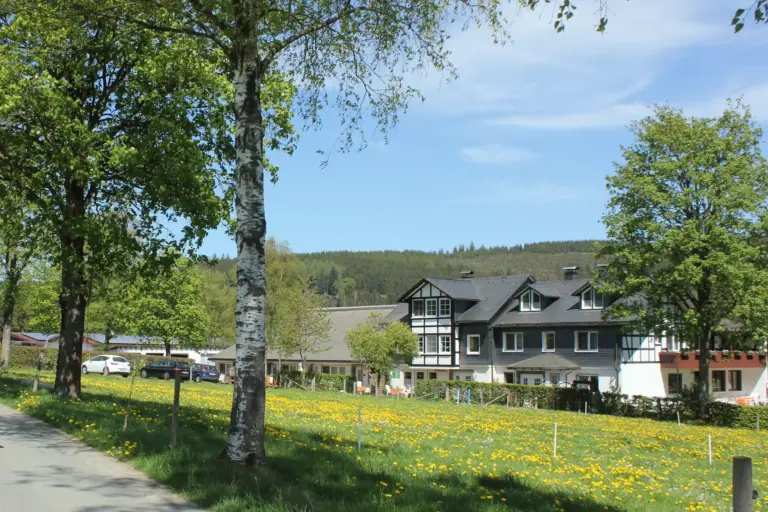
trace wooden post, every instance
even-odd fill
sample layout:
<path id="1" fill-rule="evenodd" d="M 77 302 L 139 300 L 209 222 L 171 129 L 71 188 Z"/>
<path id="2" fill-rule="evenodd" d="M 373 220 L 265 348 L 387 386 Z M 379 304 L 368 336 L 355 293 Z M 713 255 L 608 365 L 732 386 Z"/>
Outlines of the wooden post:
<path id="1" fill-rule="evenodd" d="M 470 405 L 471 403 L 471 388 L 468 388 L 467 391 L 467 402 L 466 400 L 467 405 Z"/>
<path id="2" fill-rule="evenodd" d="M 758 411 L 756 418 L 756 431 L 759 431 L 760 429 L 760 416 Z"/>
<path id="3" fill-rule="evenodd" d="M 456 404 L 459 405 L 460 401 L 460 388 L 457 388 L 456 393 Z"/>
<path id="4" fill-rule="evenodd" d="M 480 394 L 480 405 L 483 406 L 484 406 L 484 393 L 481 389 Z"/>
<path id="5" fill-rule="evenodd" d="M 445 390 L 445 400 L 446 402 L 450 402 L 450 391 L 448 387 L 446 387 Z"/>
<path id="6" fill-rule="evenodd" d="M 316 388 L 316 379 L 317 378 L 313 377 L 311 383 L 311 391 L 314 392 L 315 392 Z"/>
<path id="7" fill-rule="evenodd" d="M 41 349 L 38 355 L 36 366 L 36 371 L 33 383 L 33 393 L 37 393 L 39 385 L 41 368 L 45 352 L 44 349 Z"/>
<path id="8" fill-rule="evenodd" d="M 554 422 L 554 433 L 553 454 L 553 459 L 556 459 L 557 453 L 557 424 L 558 423 Z"/>
<path id="9" fill-rule="evenodd" d="M 362 428 L 362 411 L 361 407 L 358 407 L 358 424 L 357 441 L 357 445 L 358 451 L 361 451 Z"/>
<path id="10" fill-rule="evenodd" d="M 733 456 L 732 483 L 733 492 L 732 501 L 733 512 L 753 512 L 753 506 L 752 467 L 752 458 L 741 456 Z"/>
<path id="11" fill-rule="evenodd" d="M 174 398 L 172 419 L 171 430 L 170 445 L 175 446 L 177 441 L 178 423 L 181 380 L 181 371 L 176 369 L 175 373 Z"/>
<path id="12" fill-rule="evenodd" d="M 508 408 L 510 407 L 511 395 L 512 394 L 511 391 L 508 391 L 507 396 L 506 407 Z"/>
<path id="13" fill-rule="evenodd" d="M 136 374 L 134 373 L 132 377 L 127 401 L 126 410 L 122 432 L 126 432 L 128 423 L 128 416 L 129 418 L 131 400 Z"/>
<path id="14" fill-rule="evenodd" d="M 708 434 L 708 458 L 709 464 L 711 467 L 712 463 L 712 445 L 711 434 Z"/>
<path id="15" fill-rule="evenodd" d="M 681 426 L 680 415 L 679 411 L 676 411 L 678 427 L 680 427 Z"/>

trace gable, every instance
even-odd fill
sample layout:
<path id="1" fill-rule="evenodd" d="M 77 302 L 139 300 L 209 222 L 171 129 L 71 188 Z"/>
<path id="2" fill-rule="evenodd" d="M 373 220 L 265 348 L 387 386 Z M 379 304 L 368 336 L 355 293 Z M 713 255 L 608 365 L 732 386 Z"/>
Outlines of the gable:
<path id="1" fill-rule="evenodd" d="M 427 298 L 450 297 L 434 285 L 424 279 L 418 286 L 399 300 L 403 301 L 418 298 Z"/>

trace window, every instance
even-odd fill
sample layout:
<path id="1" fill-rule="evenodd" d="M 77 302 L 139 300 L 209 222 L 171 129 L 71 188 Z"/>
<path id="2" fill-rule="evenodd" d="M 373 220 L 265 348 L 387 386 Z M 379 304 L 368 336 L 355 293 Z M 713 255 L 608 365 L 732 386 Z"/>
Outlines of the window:
<path id="1" fill-rule="evenodd" d="M 603 309 L 604 303 L 604 299 L 603 294 L 598 292 L 594 288 L 590 288 L 581 294 L 581 309 Z"/>
<path id="2" fill-rule="evenodd" d="M 433 317 L 437 316 L 437 299 L 426 299 L 425 303 L 426 305 L 426 312 L 425 316 L 429 317 Z"/>
<path id="3" fill-rule="evenodd" d="M 435 372 L 430 372 L 429 375 L 429 380 L 437 380 L 437 373 Z"/>
<path id="4" fill-rule="evenodd" d="M 520 301 L 520 311 L 541 311 L 541 295 L 529 289 L 521 295 Z"/>
<path id="5" fill-rule="evenodd" d="M 466 382 L 471 382 L 472 380 L 472 376 L 468 375 L 464 377 Z"/>
<path id="6" fill-rule="evenodd" d="M 726 372 L 722 370 L 712 371 L 712 392 L 726 392 Z"/>
<path id="7" fill-rule="evenodd" d="M 342 366 L 321 366 L 321 373 L 325 374 L 336 375 L 346 375 L 346 367 Z"/>
<path id="8" fill-rule="evenodd" d="M 412 372 L 405 372 L 404 375 L 405 384 L 407 385 L 411 385 L 412 383 Z"/>
<path id="9" fill-rule="evenodd" d="M 523 352 L 523 333 L 503 333 L 502 338 L 503 344 L 502 348 L 503 352 Z"/>
<path id="10" fill-rule="evenodd" d="M 742 391 L 742 370 L 728 370 L 729 391 Z"/>
<path id="11" fill-rule="evenodd" d="M 555 332 L 542 332 L 542 352 L 555 352 Z"/>
<path id="12" fill-rule="evenodd" d="M 418 350 L 420 354 L 423 354 L 424 352 L 424 337 L 423 335 L 419 335 L 418 338 Z"/>
<path id="13" fill-rule="evenodd" d="M 534 385 L 539 386 L 542 384 L 542 379 L 537 377 L 537 378 L 534 379 Z"/>
<path id="14" fill-rule="evenodd" d="M 425 353 L 430 354 L 436 354 L 438 351 L 438 344 L 437 335 L 426 335 L 426 348 Z"/>
<path id="15" fill-rule="evenodd" d="M 673 394 L 681 393 L 683 386 L 682 374 L 676 373 L 674 374 L 669 374 L 667 378 L 667 383 L 668 393 Z"/>
<path id="16" fill-rule="evenodd" d="M 424 380 L 424 372 L 417 372 L 416 375 L 417 381 L 421 381 Z"/>
<path id="17" fill-rule="evenodd" d="M 461 375 L 456 374 L 455 376 L 454 374 L 454 380 L 459 381 L 461 380 Z"/>
<path id="18" fill-rule="evenodd" d="M 412 302 L 412 317 L 424 317 L 424 299 L 414 299 Z"/>
<path id="19" fill-rule="evenodd" d="M 585 332 L 575 332 L 575 352 L 598 352 L 598 332 Z"/>
<path id="20" fill-rule="evenodd" d="M 559 373 L 551 373 L 550 376 L 550 383 L 555 386 L 559 385 L 560 381 L 560 377 Z"/>
<path id="21" fill-rule="evenodd" d="M 440 341 L 439 352 L 443 354 L 452 352 L 451 351 L 451 340 L 449 335 L 441 335 L 440 337 Z"/>
<path id="22" fill-rule="evenodd" d="M 474 354 L 476 355 L 480 353 L 480 335 L 467 335 L 467 354 Z"/>
<path id="23" fill-rule="evenodd" d="M 451 312 L 451 300 L 447 298 L 441 298 L 439 301 L 439 316 L 444 317 L 450 316 Z"/>

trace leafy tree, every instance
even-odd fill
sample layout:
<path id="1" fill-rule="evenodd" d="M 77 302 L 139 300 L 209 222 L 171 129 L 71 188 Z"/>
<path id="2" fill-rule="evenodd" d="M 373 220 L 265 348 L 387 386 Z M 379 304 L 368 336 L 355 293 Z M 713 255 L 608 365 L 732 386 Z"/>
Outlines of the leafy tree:
<path id="1" fill-rule="evenodd" d="M 142 313 L 135 308 L 135 302 L 138 298 L 135 279 L 115 276 L 99 280 L 92 288 L 88 297 L 89 301 L 85 325 L 85 333 L 103 333 L 105 337 L 103 350 L 109 350 L 110 341 L 120 334 L 132 334 L 137 332 L 136 319 Z"/>
<path id="2" fill-rule="evenodd" d="M 58 394 L 76 397 L 80 395 L 80 373 L 86 304 L 91 279 L 140 254 L 146 261 L 168 253 L 164 248 L 186 249 L 228 215 L 229 205 L 216 194 L 216 184 L 227 179 L 233 152 L 230 129 L 232 88 L 221 71 L 222 53 L 211 51 L 208 41 L 147 30 L 122 22 L 108 22 L 73 11 L 69 2 L 49 2 L 41 0 L 16 0 L 4 3 L 6 9 L 0 16 L 0 179 L 37 207 L 35 221 L 58 238 L 54 259 L 62 271 L 61 282 L 64 301 L 62 331 L 55 388 Z M 87 0 L 81 4 L 104 10 L 119 9 L 119 0 Z M 181 238 L 171 234 L 163 227 L 166 220 L 184 223 Z"/>
<path id="3" fill-rule="evenodd" d="M 768 330 L 767 320 L 754 312 L 768 303 L 768 267 L 766 263 L 766 227 L 768 223 L 768 166 L 760 151 L 761 130 L 753 121 L 748 108 L 736 101 L 719 118 L 687 118 L 681 111 L 666 107 L 656 107 L 654 115 L 632 124 L 636 140 L 631 146 L 622 148 L 624 161 L 616 166 L 616 174 L 607 178 L 610 201 L 604 220 L 609 238 L 600 255 L 613 260 L 600 282 L 607 293 L 625 297 L 640 296 L 614 311 L 617 316 L 634 315 L 639 326 L 676 335 L 700 353 L 699 412 L 704 415 L 710 388 L 709 355 L 714 336 L 723 333 L 725 321 L 737 321 L 743 331 L 765 336 Z"/>
<path id="4" fill-rule="evenodd" d="M 189 260 L 179 260 L 170 270 L 142 280 L 138 289 L 138 297 L 135 303 L 138 331 L 152 342 L 162 342 L 166 356 L 171 356 L 171 347 L 188 348 L 200 348 L 208 346 L 209 319 L 207 315 L 203 297 L 204 287 L 202 277 L 197 267 Z"/>
<path id="5" fill-rule="evenodd" d="M 322 352 L 330 349 L 328 341 L 332 323 L 329 313 L 323 307 L 323 297 L 306 286 L 292 286 L 282 296 L 285 316 L 282 320 L 285 324 L 284 328 L 288 335 L 281 338 L 277 350 L 285 357 L 295 354 L 299 356 L 302 364 L 303 371 L 306 371 L 308 355 Z"/>
<path id="6" fill-rule="evenodd" d="M 61 325 L 60 303 L 61 281 L 61 272 L 59 268 L 50 265 L 46 262 L 36 259 L 28 264 L 19 288 L 19 297 L 14 320 L 15 329 L 19 331 L 36 331 L 48 334 L 59 333 Z"/>
<path id="7" fill-rule="evenodd" d="M 359 361 L 369 373 L 377 376 L 376 394 L 378 395 L 381 382 L 396 364 L 409 363 L 418 353 L 418 337 L 408 326 L 401 322 L 394 322 L 387 325 L 382 324 L 379 315 L 372 313 L 368 320 L 349 330 L 345 336 L 345 341 L 349 347 L 351 356 Z"/>
<path id="8" fill-rule="evenodd" d="M 208 337 L 215 346 L 228 346 L 235 342 L 235 315 L 236 293 L 236 274 L 234 266 L 225 272 L 219 272 L 209 266 L 204 266 L 202 270 L 204 282 L 204 294 L 206 311 L 210 321 L 208 333 Z"/>

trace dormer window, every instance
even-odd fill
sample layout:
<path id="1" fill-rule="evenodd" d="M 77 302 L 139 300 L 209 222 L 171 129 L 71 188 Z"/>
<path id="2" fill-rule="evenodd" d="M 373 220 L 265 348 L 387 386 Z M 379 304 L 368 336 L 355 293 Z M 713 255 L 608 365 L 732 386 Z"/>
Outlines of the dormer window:
<path id="1" fill-rule="evenodd" d="M 541 311 L 541 295 L 534 291 L 529 289 L 521 295 L 520 300 L 520 311 Z"/>
<path id="2" fill-rule="evenodd" d="M 603 309 L 604 305 L 604 297 L 602 293 L 597 292 L 594 288 L 590 287 L 588 290 L 584 291 L 581 295 L 581 309 L 587 310 L 598 309 Z"/>
<path id="3" fill-rule="evenodd" d="M 414 299 L 412 302 L 412 317 L 424 317 L 424 299 Z"/>

